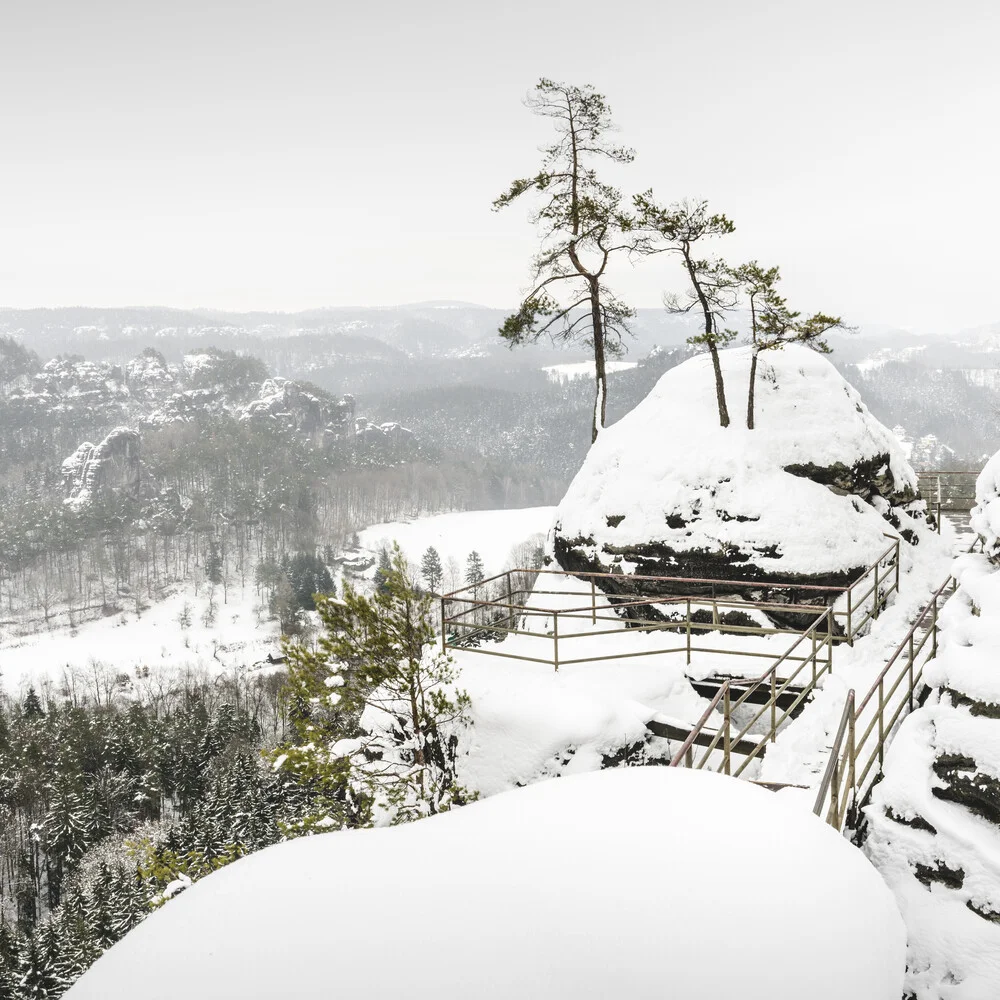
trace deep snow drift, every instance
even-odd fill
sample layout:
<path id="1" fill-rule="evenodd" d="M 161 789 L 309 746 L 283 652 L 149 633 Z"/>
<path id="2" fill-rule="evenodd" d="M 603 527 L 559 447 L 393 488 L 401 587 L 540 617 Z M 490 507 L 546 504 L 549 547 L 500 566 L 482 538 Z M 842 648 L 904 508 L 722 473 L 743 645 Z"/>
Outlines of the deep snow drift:
<path id="1" fill-rule="evenodd" d="M 470 998 L 593 998 L 669 996 L 693 1000 L 846 1000 L 898 1000 L 902 989 L 904 930 L 891 895 L 862 855 L 814 816 L 786 807 L 779 796 L 740 781 L 709 773 L 639 767 L 544 782 L 401 827 L 324 834 L 271 847 L 207 877 L 153 915 L 97 961 L 67 995 L 73 1000 L 272 1000 L 279 997 Z"/>
<path id="2" fill-rule="evenodd" d="M 1000 562 L 1000 451 L 987 462 L 977 480 L 976 489 L 977 506 L 970 513 L 970 526 L 982 541 L 984 554 L 994 563 Z"/>
<path id="3" fill-rule="evenodd" d="M 924 677 L 935 688 L 926 704 L 904 720 L 886 756 L 884 781 L 875 786 L 866 814 L 871 831 L 864 847 L 896 895 L 908 932 L 908 989 L 917 1000 L 994 1000 L 1000 993 L 1000 672 L 1000 575 L 981 554 L 961 556 L 954 570 L 962 585 L 941 614 L 943 625 L 938 657 L 929 663 Z"/>
<path id="4" fill-rule="evenodd" d="M 734 422 L 724 430 L 718 423 L 711 359 L 701 354 L 666 372 L 646 399 L 620 421 L 602 432 L 558 507 L 552 541 L 556 559 L 565 569 L 623 572 L 622 581 L 605 581 L 609 589 L 628 589 L 628 573 L 842 584 L 871 564 L 887 544 L 882 533 L 897 531 L 909 540 L 927 530 L 925 504 L 917 498 L 917 480 L 897 439 L 867 411 L 858 394 L 826 359 L 805 348 L 792 346 L 760 358 L 756 390 L 756 430 L 745 428 L 745 404 L 750 355 L 748 347 L 720 352 Z"/>

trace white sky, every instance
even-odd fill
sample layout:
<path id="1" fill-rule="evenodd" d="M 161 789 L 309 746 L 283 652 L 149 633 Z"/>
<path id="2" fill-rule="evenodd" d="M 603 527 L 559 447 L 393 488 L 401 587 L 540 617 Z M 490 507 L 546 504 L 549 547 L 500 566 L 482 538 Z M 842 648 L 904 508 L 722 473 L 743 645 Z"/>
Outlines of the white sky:
<path id="1" fill-rule="evenodd" d="M 652 185 L 661 200 L 704 196 L 737 222 L 737 234 L 718 248 L 730 259 L 780 264 L 794 306 L 840 312 L 847 320 L 944 330 L 997 321 L 994 242 L 1000 221 L 997 45 L 1000 5 L 990 1 L 722 0 L 712 3 L 643 0 L 477 3 L 472 0 L 273 2 L 113 0 L 7 2 L 0 30 L 0 304 L 21 306 L 146 304 L 274 309 L 452 299 L 509 307 L 524 287 L 535 240 L 522 205 L 495 216 L 489 204 L 513 177 L 535 171 L 548 128 L 520 103 L 539 75 L 594 85 L 608 97 L 625 142 L 639 155 L 621 179 L 633 191 Z M 662 258 L 622 273 L 615 286 L 635 305 L 655 306 L 679 278 Z"/>

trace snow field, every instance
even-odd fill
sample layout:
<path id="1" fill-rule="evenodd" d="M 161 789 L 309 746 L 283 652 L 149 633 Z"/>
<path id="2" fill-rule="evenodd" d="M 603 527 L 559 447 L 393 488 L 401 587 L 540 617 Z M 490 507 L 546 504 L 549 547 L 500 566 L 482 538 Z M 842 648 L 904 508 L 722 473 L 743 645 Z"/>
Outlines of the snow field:
<path id="1" fill-rule="evenodd" d="M 134 679 L 142 669 L 169 677 L 204 672 L 211 676 L 249 668 L 279 648 L 279 628 L 260 607 L 252 582 L 243 588 L 230 586 L 225 604 L 221 585 L 214 588 L 215 621 L 205 621 L 212 589 L 207 583 L 200 583 L 196 592 L 191 584 L 137 613 L 134 608 L 73 628 L 63 627 L 18 638 L 0 634 L 0 682 L 9 694 L 22 695 L 30 684 L 40 685 L 50 680 L 60 685 L 75 677 L 84 688 L 99 675 L 124 675 Z M 186 607 L 190 613 L 190 625 L 184 628 L 179 622 Z"/>
<path id="2" fill-rule="evenodd" d="M 276 997 L 398 997 L 401 982 L 410 1000 L 582 1000 L 637 996 L 668 996 L 694 1000 L 846 1000 L 898 1000 L 902 990 L 905 932 L 891 895 L 863 856 L 823 823 L 763 789 L 718 775 L 668 768 L 631 768 L 545 781 L 405 826 L 324 834 L 277 845 L 241 860 L 197 882 L 102 956 L 68 993 L 69 1000 L 272 1000 Z M 734 858 L 754 859 L 740 869 L 740 903 L 733 895 Z M 392 912 L 419 914 L 419 919 L 387 919 Z M 317 961 L 331 950 L 349 960 Z"/>
<path id="3" fill-rule="evenodd" d="M 542 367 L 549 380 L 553 382 L 564 383 L 581 379 L 595 379 L 595 364 L 591 361 L 574 363 L 566 363 Z M 638 366 L 638 362 L 618 361 L 607 361 L 604 366 L 608 375 L 633 369 Z"/>
<path id="4" fill-rule="evenodd" d="M 540 542 L 550 528 L 555 507 L 535 507 L 517 509 L 456 512 L 423 517 L 411 521 L 376 524 L 359 533 L 360 547 L 375 557 L 382 547 L 390 548 L 397 541 L 410 564 L 419 570 L 420 561 L 428 547 L 436 547 L 445 571 L 445 588 L 456 589 L 465 585 L 466 560 L 473 549 L 481 556 L 487 577 L 497 574 L 509 565 L 512 549 L 523 542 Z M 452 573 L 458 577 L 450 579 L 448 562 L 454 562 Z"/>

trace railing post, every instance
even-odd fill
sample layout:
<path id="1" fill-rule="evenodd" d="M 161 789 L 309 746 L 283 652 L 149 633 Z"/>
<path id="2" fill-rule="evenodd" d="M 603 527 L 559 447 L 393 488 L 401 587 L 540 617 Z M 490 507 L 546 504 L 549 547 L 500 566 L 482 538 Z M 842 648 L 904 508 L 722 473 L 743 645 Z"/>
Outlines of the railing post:
<path id="1" fill-rule="evenodd" d="M 440 601 L 441 619 L 441 628 L 442 654 L 447 654 L 447 637 L 445 621 L 445 599 L 442 594 Z"/>
<path id="2" fill-rule="evenodd" d="M 832 608 L 827 608 L 827 667 L 828 673 L 832 674 L 833 656 L 833 613 Z"/>
<path id="3" fill-rule="evenodd" d="M 514 629 L 516 625 L 514 618 L 513 602 L 512 597 L 512 583 L 511 572 L 509 569 L 506 573 L 507 596 L 508 612 L 509 610 L 507 625 L 508 628 Z"/>
<path id="4" fill-rule="evenodd" d="M 848 719 L 848 745 L 849 749 L 848 766 L 848 787 L 852 796 L 856 794 L 855 784 L 856 778 L 856 747 L 855 743 L 856 733 L 856 714 L 854 702 L 854 693 L 852 689 L 848 696 L 850 707 Z"/>
<path id="5" fill-rule="evenodd" d="M 937 595 L 933 600 L 932 622 L 931 626 L 932 634 L 932 647 L 931 658 L 936 657 L 937 653 L 938 631 L 938 608 Z"/>
<path id="6" fill-rule="evenodd" d="M 853 587 L 847 588 L 847 641 L 849 646 L 853 646 L 852 604 L 853 592 Z"/>
<path id="7" fill-rule="evenodd" d="M 879 584 L 879 564 L 877 560 L 874 566 L 874 586 L 873 591 L 874 603 L 872 617 L 873 619 L 878 617 L 880 613 Z"/>
<path id="8" fill-rule="evenodd" d="M 557 673 L 559 666 L 558 641 L 558 611 L 553 611 L 553 650 L 554 668 Z"/>
<path id="9" fill-rule="evenodd" d="M 898 537 L 895 542 L 895 591 L 899 593 L 900 577 L 900 540 Z"/>
<path id="10" fill-rule="evenodd" d="M 771 670 L 771 742 L 774 743 L 776 738 L 776 668 Z"/>
<path id="11" fill-rule="evenodd" d="M 693 750 L 690 745 L 686 750 L 684 759 L 686 767 L 690 769 L 693 768 Z"/>
<path id="12" fill-rule="evenodd" d="M 828 818 L 832 817 L 835 826 L 839 831 L 840 825 L 839 820 L 840 798 L 840 763 L 838 758 L 835 762 L 832 776 L 831 787 L 831 805 Z"/>
<path id="13" fill-rule="evenodd" d="M 879 708 L 878 723 L 879 741 L 878 748 L 879 770 L 881 774 L 883 768 L 884 754 L 884 680 L 881 676 L 879 682 Z"/>
<path id="14" fill-rule="evenodd" d="M 687 605 L 686 624 L 686 642 L 687 664 L 690 665 L 691 661 L 691 602 L 690 598 L 687 598 L 686 605 Z"/>
<path id="15" fill-rule="evenodd" d="M 731 748 L 731 711 L 730 692 L 729 681 L 724 682 L 724 724 L 725 728 L 724 735 L 724 773 L 729 776 L 731 772 L 730 758 Z"/>
<path id="16" fill-rule="evenodd" d="M 908 708 L 912 713 L 913 707 L 913 701 L 914 661 L 914 637 L 912 629 L 909 638 L 909 653 L 908 676 Z"/>
<path id="17" fill-rule="evenodd" d="M 812 683 L 814 687 L 817 679 L 816 674 L 816 669 L 817 647 L 815 627 L 810 627 L 810 633 L 812 648 L 810 659 L 811 661 Z"/>
<path id="18" fill-rule="evenodd" d="M 592 603 L 592 625 L 596 626 L 596 585 L 593 576 L 591 579 Z"/>

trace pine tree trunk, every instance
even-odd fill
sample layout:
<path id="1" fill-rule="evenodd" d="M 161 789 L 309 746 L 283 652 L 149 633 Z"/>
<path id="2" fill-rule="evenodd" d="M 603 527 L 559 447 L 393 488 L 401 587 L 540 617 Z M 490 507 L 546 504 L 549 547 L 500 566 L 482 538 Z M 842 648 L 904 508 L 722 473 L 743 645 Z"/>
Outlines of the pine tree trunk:
<path id="1" fill-rule="evenodd" d="M 715 379 L 720 425 L 724 428 L 729 426 L 730 419 L 726 400 L 724 382 L 718 350 L 714 342 L 710 342 L 709 347 L 712 359 Z"/>
<path id="2" fill-rule="evenodd" d="M 752 355 L 750 370 L 748 392 L 747 425 L 747 429 L 754 429 L 755 384 L 756 373 L 758 358 L 758 350 L 754 348 Z"/>
<path id="3" fill-rule="evenodd" d="M 590 290 L 595 368 L 596 391 L 592 430 L 592 443 L 596 441 L 600 430 L 604 429 L 606 417 L 607 383 L 603 319 L 601 313 L 599 286 L 596 277 L 590 280 Z"/>

